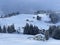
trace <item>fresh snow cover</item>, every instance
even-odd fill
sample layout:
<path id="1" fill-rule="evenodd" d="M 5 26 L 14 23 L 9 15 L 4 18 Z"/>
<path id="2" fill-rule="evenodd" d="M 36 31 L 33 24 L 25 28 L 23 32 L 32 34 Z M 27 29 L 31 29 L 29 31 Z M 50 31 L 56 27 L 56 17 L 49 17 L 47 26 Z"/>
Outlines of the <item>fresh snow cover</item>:
<path id="1" fill-rule="evenodd" d="M 26 38 L 30 37 L 34 37 L 32 35 L 28 35 L 18 34 L 0 34 L 0 45 L 60 45 L 60 40 L 56 40 L 51 38 L 47 41 L 40 41 L 28 39 Z"/>
<path id="2" fill-rule="evenodd" d="M 47 30 L 48 29 L 50 25 L 55 25 L 55 24 L 49 23 L 46 22 L 50 21 L 49 15 L 43 14 L 36 14 L 38 15 L 30 14 L 19 14 L 19 15 L 6 18 L 0 18 L 0 24 L 1 26 L 6 25 L 6 26 L 14 24 L 16 29 L 18 30 L 19 26 L 21 30 L 22 33 L 23 31 L 22 26 L 23 28 L 26 24 L 27 23 L 35 25 L 39 27 L 39 29 L 46 29 Z M 41 17 L 41 20 L 37 20 L 36 17 L 37 19 L 37 15 Z M 25 21 L 28 19 L 30 21 Z M 59 23 L 56 24 L 57 26 Z M 34 17 L 36 18 L 33 18 Z"/>
<path id="3" fill-rule="evenodd" d="M 0 18 L 0 24 L 1 26 L 6 25 L 7 26 L 13 24 L 14 24 L 16 29 L 18 30 L 19 26 L 21 30 L 22 33 L 23 31 L 22 26 L 23 28 L 26 24 L 27 23 L 32 24 L 37 26 L 41 29 L 46 29 L 47 30 L 48 29 L 50 25 L 59 25 L 60 23 L 54 24 L 48 23 L 46 22 L 50 21 L 49 15 L 43 14 L 38 14 L 42 19 L 38 21 L 37 18 L 36 20 L 37 15 L 31 14 L 19 14 L 19 15 L 6 18 Z M 35 37 L 33 35 L 29 35 L 19 34 L 11 34 L 5 33 L 7 34 L 3 33 L 0 33 L 0 45 L 60 45 L 60 40 L 56 40 L 51 38 L 47 41 L 39 41 L 31 39 L 27 39 L 30 37 Z M 26 19 L 29 19 L 29 21 L 26 21 Z M 36 18 L 33 18 L 34 17 Z"/>
<path id="4" fill-rule="evenodd" d="M 8 25 L 14 24 L 17 30 L 19 26 L 21 29 L 22 30 L 23 30 L 22 27 L 23 27 L 27 24 L 26 23 L 32 24 L 37 26 L 41 29 L 48 29 L 49 27 L 49 23 L 44 22 L 46 21 L 50 21 L 50 19 L 48 15 L 44 14 L 37 14 L 41 17 L 42 17 L 41 21 L 39 21 L 36 19 L 37 15 L 29 14 L 19 14 L 19 15 L 6 18 L 0 18 L 0 23 L 1 27 L 3 25 L 9 26 Z M 29 21 L 26 21 L 26 19 L 29 19 Z M 35 17 L 35 19 L 32 18 Z M 43 18 L 43 16 L 44 16 L 44 17 Z"/>
<path id="5" fill-rule="evenodd" d="M 38 16 L 42 17 L 42 21 L 50 21 L 49 15 L 45 14 L 38 14 Z"/>

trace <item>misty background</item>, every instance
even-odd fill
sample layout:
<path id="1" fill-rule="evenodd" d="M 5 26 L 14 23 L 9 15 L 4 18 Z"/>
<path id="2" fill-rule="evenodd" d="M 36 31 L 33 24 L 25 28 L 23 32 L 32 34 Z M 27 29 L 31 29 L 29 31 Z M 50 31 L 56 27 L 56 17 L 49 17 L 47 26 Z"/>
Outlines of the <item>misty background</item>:
<path id="1" fill-rule="evenodd" d="M 60 0 L 0 0 L 0 11 L 1 15 L 3 12 L 5 14 L 18 11 L 21 13 L 32 13 L 37 10 L 42 10 L 40 9 L 45 10 L 51 10 L 60 11 Z"/>

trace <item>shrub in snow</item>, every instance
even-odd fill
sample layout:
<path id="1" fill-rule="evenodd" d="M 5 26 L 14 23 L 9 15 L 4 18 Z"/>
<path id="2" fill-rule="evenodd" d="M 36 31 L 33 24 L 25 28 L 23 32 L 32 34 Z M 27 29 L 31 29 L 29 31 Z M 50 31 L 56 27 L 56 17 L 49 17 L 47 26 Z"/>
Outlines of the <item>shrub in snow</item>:
<path id="1" fill-rule="evenodd" d="M 35 18 L 34 16 L 33 19 Z"/>
<path id="2" fill-rule="evenodd" d="M 18 27 L 18 30 L 17 28 L 16 33 L 20 34 L 21 32 L 20 31 L 20 27 Z"/>
<path id="3" fill-rule="evenodd" d="M 41 17 L 37 16 L 37 20 L 41 20 Z"/>
<path id="4" fill-rule="evenodd" d="M 59 39 L 60 41 L 60 26 L 56 26 L 58 27 L 54 30 L 52 37 L 55 39 Z"/>
<path id="5" fill-rule="evenodd" d="M 26 19 L 26 21 L 29 21 L 29 19 Z"/>
<path id="6" fill-rule="evenodd" d="M 39 33 L 39 30 L 37 26 L 33 26 L 31 23 L 29 26 L 28 22 L 24 28 L 24 34 L 26 34 L 35 35 Z"/>
<path id="7" fill-rule="evenodd" d="M 50 18 L 52 23 L 57 23 L 58 21 L 58 17 L 56 13 L 50 13 L 49 16 Z"/>
<path id="8" fill-rule="evenodd" d="M 40 30 L 40 33 L 44 35 L 45 35 L 45 29 L 41 29 L 43 30 Z"/>
<path id="9" fill-rule="evenodd" d="M 39 34 L 36 35 L 32 38 L 35 40 L 41 41 L 45 41 L 46 39 L 45 40 L 45 35 Z"/>
<path id="10" fill-rule="evenodd" d="M 7 31 L 8 33 L 12 33 L 16 32 L 14 25 L 14 24 L 10 26 L 8 26 Z"/>

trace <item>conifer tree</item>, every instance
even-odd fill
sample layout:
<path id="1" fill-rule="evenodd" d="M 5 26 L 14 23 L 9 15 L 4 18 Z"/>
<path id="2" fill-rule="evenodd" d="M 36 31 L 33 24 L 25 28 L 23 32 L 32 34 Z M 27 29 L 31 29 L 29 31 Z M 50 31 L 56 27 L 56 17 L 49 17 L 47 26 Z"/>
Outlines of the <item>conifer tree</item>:
<path id="1" fill-rule="evenodd" d="M 4 24 L 3 29 L 3 33 L 6 33 L 6 28 Z"/>

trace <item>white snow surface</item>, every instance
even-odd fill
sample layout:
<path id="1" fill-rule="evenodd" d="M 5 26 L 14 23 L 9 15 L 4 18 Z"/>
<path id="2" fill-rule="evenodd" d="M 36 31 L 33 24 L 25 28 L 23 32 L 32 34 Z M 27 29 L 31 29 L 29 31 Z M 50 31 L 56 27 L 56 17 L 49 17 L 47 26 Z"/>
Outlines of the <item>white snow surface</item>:
<path id="1" fill-rule="evenodd" d="M 38 14 L 39 17 L 40 15 L 41 19 L 42 20 L 37 21 L 39 20 L 36 19 L 37 15 L 32 14 L 19 14 L 19 15 L 6 18 L 0 18 L 0 24 L 1 26 L 6 25 L 6 26 L 14 24 L 16 29 L 18 30 L 19 26 L 21 30 L 22 33 L 23 31 L 22 26 L 23 28 L 26 24 L 27 23 L 32 24 L 36 26 L 38 26 L 39 29 L 44 29 L 48 30 L 48 29 L 50 25 L 55 25 L 55 24 L 49 23 L 46 22 L 50 21 L 49 15 L 43 14 Z M 57 23 L 56 25 L 59 25 L 60 23 Z M 25 21 L 28 19 L 30 21 Z M 33 18 L 34 16 L 35 18 Z"/>
<path id="2" fill-rule="evenodd" d="M 28 39 L 26 38 L 30 37 L 34 37 L 32 35 L 28 35 L 18 34 L 0 34 L 0 45 L 60 45 L 60 40 L 56 40 L 51 38 L 47 41 L 40 41 Z"/>
<path id="3" fill-rule="evenodd" d="M 47 30 L 48 29 L 50 25 L 56 25 L 54 24 L 48 23 L 45 21 L 50 21 L 50 19 L 48 15 L 44 14 L 37 14 L 41 17 L 43 18 L 39 21 L 37 20 L 36 19 L 37 15 L 29 14 L 19 14 L 19 15 L 6 18 L 0 18 L 0 24 L 1 26 L 6 25 L 7 26 L 13 24 L 14 24 L 16 29 L 17 29 L 17 31 L 19 26 L 21 28 L 21 32 L 23 32 L 22 26 L 23 28 L 26 24 L 27 23 L 32 24 L 37 26 L 41 29 L 46 29 Z M 39 41 L 31 39 L 27 39 L 30 37 L 35 37 L 33 35 L 29 35 L 19 34 L 7 34 L 9 33 L 6 34 L 0 33 L 0 45 L 60 45 L 60 40 L 56 40 L 51 38 L 47 41 Z M 29 19 L 29 21 L 26 21 L 26 19 Z M 58 25 L 60 25 L 60 23 L 55 24 Z M 33 18 L 34 17 L 36 18 Z"/>
<path id="4" fill-rule="evenodd" d="M 45 14 L 38 14 L 38 16 L 42 17 L 42 21 L 50 21 L 49 15 Z"/>
<path id="5" fill-rule="evenodd" d="M 40 17 L 42 17 L 41 21 L 39 21 L 36 19 L 37 15 L 29 14 L 19 14 L 19 15 L 6 18 L 0 18 L 0 25 L 7 25 L 5 26 L 9 25 L 14 24 L 16 28 L 20 27 L 21 28 L 25 26 L 26 24 L 27 23 L 32 24 L 37 26 L 41 29 L 48 29 L 49 26 L 48 25 L 50 24 L 46 23 L 45 22 L 45 21 L 49 21 L 50 20 L 48 16 L 49 15 L 43 14 L 39 14 Z M 29 19 L 29 21 L 26 21 L 26 19 Z M 35 19 L 32 18 L 35 17 Z"/>

